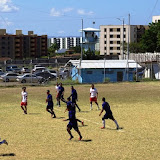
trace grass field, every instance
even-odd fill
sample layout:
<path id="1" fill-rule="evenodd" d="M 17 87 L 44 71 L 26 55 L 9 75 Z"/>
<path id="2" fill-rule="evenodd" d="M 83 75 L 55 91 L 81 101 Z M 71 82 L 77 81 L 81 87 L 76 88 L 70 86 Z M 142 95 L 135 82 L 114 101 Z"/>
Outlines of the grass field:
<path id="1" fill-rule="evenodd" d="M 89 91 L 90 85 L 76 85 L 75 87 L 79 95 L 79 99 L 78 103 L 83 112 L 77 112 L 77 118 L 84 120 L 85 126 L 78 125 L 83 137 L 83 141 L 78 141 L 78 134 L 73 130 L 74 139 L 70 141 L 68 140 L 69 136 L 66 130 L 66 126 L 68 122 L 64 122 L 62 118 L 67 118 L 67 113 L 64 113 L 65 107 L 65 103 L 60 107 L 55 106 L 55 110 L 57 117 L 56 119 L 51 119 L 50 114 L 45 111 L 46 103 L 45 104 L 46 94 L 46 90 L 50 89 L 53 96 L 56 95 L 54 86 L 48 87 L 27 87 L 28 97 L 28 115 L 24 115 L 20 108 L 21 94 L 21 87 L 7 88 L 0 88 L 0 135 L 1 139 L 7 139 L 9 146 L 3 145 L 0 146 L 0 159 L 23 160 L 105 160 L 160 160 L 160 82 L 147 82 L 145 83 L 128 83 L 106 84 L 99 84 L 95 85 L 99 92 L 99 97 L 98 101 L 101 106 L 101 99 L 104 95 L 110 104 L 115 118 L 124 129 L 119 131 L 115 130 L 116 126 L 112 121 L 106 120 L 107 129 L 101 130 L 101 117 L 98 116 L 100 111 L 97 111 L 96 105 L 93 105 L 93 111 L 89 111 Z M 65 98 L 69 96 L 70 92 L 70 86 L 65 86 Z"/>

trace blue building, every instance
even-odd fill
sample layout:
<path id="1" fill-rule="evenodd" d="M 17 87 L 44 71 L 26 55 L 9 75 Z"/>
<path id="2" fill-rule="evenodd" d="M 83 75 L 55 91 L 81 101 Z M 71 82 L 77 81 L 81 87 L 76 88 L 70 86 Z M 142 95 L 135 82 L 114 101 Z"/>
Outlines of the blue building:
<path id="1" fill-rule="evenodd" d="M 128 60 L 128 62 L 127 64 L 127 60 L 82 60 L 81 64 L 80 61 L 81 60 L 70 60 L 66 65 L 66 66 L 69 65 L 71 66 L 71 74 L 72 80 L 77 80 L 81 83 L 100 83 L 105 81 L 106 80 L 110 81 L 111 82 L 130 81 L 132 81 L 136 71 L 136 68 L 141 68 L 141 66 L 137 64 L 134 60 Z"/>

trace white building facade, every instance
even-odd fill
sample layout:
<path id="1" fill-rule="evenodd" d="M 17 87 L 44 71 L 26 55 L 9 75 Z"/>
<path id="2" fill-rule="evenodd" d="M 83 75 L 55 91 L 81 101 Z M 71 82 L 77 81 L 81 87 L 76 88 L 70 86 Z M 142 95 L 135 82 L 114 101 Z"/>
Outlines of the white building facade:
<path id="1" fill-rule="evenodd" d="M 55 38 L 50 38 L 49 41 L 49 46 L 51 46 L 51 44 L 57 43 L 59 47 L 59 49 L 70 49 L 72 47 L 80 46 L 80 39 L 82 38 L 78 37 L 53 37 Z"/>
<path id="2" fill-rule="evenodd" d="M 160 20 L 160 16 L 152 16 L 152 22 L 154 23 L 158 23 Z"/>

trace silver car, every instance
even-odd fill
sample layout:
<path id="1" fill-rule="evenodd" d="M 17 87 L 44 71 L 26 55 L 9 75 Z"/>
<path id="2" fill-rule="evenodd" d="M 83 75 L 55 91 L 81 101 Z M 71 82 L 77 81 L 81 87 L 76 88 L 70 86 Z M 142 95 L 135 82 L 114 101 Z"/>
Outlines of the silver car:
<path id="1" fill-rule="evenodd" d="M 37 76 L 33 74 L 27 73 L 29 74 L 25 74 L 21 76 L 18 76 L 16 80 L 19 82 L 24 83 L 41 83 L 41 82 L 43 79 L 43 77 L 39 76 Z"/>
<path id="2" fill-rule="evenodd" d="M 18 74 L 14 73 L 6 73 L 2 75 L 1 75 L 0 79 L 5 82 L 16 81 Z"/>

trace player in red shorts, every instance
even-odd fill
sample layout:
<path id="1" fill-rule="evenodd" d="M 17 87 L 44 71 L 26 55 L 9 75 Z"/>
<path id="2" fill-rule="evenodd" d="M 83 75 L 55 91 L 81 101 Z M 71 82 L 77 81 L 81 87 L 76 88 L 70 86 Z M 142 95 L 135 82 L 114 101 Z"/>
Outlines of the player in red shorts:
<path id="1" fill-rule="evenodd" d="M 27 114 L 27 99 L 28 93 L 26 91 L 26 87 L 22 87 L 22 91 L 21 94 L 22 98 L 21 103 L 21 107 L 24 112 L 24 114 Z M 23 108 L 23 106 L 24 106 L 24 107 Z"/>
<path id="2" fill-rule="evenodd" d="M 92 102 L 95 102 L 97 105 L 99 111 L 99 106 L 97 100 L 98 96 L 98 92 L 96 88 L 95 89 L 94 84 L 92 84 L 90 90 L 90 110 L 92 110 Z"/>

